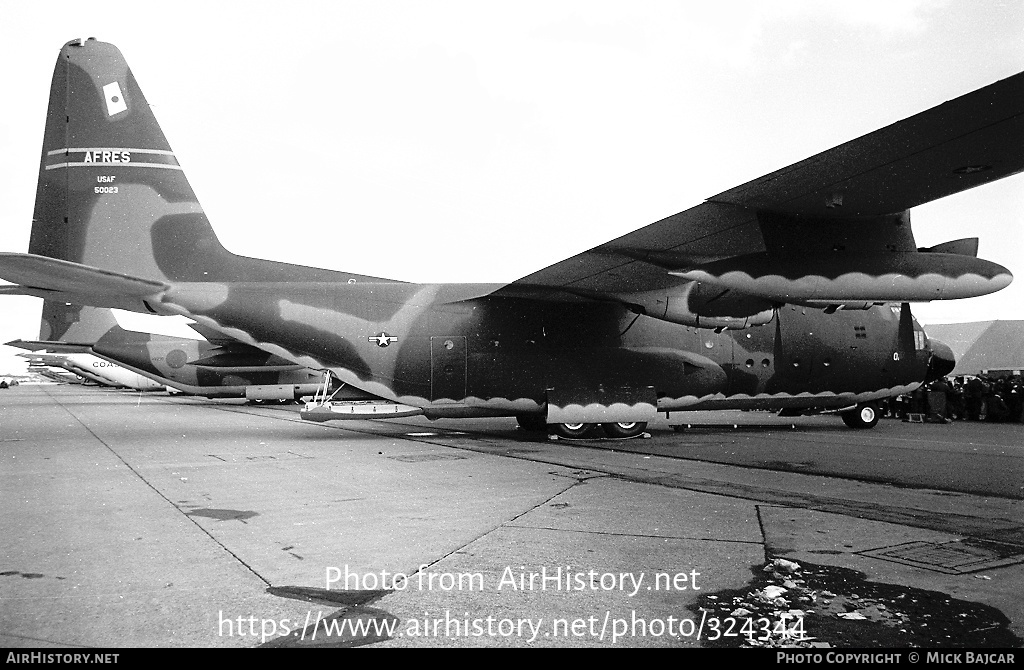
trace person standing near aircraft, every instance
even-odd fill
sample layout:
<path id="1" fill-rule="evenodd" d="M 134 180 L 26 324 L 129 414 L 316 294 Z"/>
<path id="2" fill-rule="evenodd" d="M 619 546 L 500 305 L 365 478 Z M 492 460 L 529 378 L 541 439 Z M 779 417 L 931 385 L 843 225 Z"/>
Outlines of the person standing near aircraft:
<path id="1" fill-rule="evenodd" d="M 966 382 L 964 395 L 966 408 L 967 419 L 970 421 L 977 421 L 981 420 L 986 396 L 988 392 L 987 384 L 979 377 L 974 376 Z"/>
<path id="2" fill-rule="evenodd" d="M 961 421 L 965 419 L 965 408 L 963 390 L 963 383 L 961 378 L 954 378 L 950 384 L 949 401 L 950 418 Z"/>

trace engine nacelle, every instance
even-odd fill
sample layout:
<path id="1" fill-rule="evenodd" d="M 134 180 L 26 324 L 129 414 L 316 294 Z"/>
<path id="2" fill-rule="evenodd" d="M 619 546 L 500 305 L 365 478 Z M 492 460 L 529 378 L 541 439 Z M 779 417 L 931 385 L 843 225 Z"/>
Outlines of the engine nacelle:
<path id="1" fill-rule="evenodd" d="M 743 295 L 731 290 L 712 287 L 698 282 L 690 282 L 682 286 L 656 291 L 639 292 L 619 295 L 621 301 L 640 307 L 645 315 L 657 319 L 692 327 L 714 329 L 743 329 L 769 323 L 775 314 L 771 303 L 761 298 Z"/>
<path id="2" fill-rule="evenodd" d="M 690 270 L 674 271 L 670 274 L 778 302 L 828 301 L 834 302 L 857 301 L 890 302 L 943 300 L 981 296 L 1000 290 L 1012 281 L 1012 274 L 1001 265 L 966 255 L 930 252 L 833 252 L 808 255 L 775 255 L 759 253 L 716 261 Z"/>

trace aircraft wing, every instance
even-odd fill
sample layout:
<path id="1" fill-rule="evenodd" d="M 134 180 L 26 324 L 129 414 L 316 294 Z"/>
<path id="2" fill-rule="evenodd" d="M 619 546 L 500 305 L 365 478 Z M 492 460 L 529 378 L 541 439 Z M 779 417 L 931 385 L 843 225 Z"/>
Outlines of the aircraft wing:
<path id="1" fill-rule="evenodd" d="M 1020 73 L 717 195 L 703 203 L 517 280 L 509 289 L 545 286 L 581 294 L 598 294 L 629 302 L 637 294 L 672 292 L 692 281 L 701 282 L 700 295 L 687 298 L 691 307 L 708 310 L 711 303 L 722 301 L 720 312 L 737 315 L 782 302 L 831 302 L 944 299 L 989 293 L 1010 283 L 1008 270 L 973 257 L 962 246 L 917 250 L 910 227 L 908 208 L 1024 171 L 1024 73 Z M 669 298 L 663 299 L 655 309 L 669 308 Z M 816 268 L 807 268 L 807 258 L 817 259 Z M 633 302 L 648 305 L 642 295 Z"/>
<path id="2" fill-rule="evenodd" d="M 753 181 L 713 197 L 713 201 L 804 216 L 825 216 L 842 212 L 843 216 L 875 216 L 899 212 L 1024 170 L 1024 73 L 1020 73 Z"/>

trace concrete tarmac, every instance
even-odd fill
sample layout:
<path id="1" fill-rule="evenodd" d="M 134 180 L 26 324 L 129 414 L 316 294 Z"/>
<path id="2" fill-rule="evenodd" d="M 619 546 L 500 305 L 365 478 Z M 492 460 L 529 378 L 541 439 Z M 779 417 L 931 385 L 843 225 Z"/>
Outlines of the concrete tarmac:
<path id="1" fill-rule="evenodd" d="M 23 386 L 0 392 L 0 538 L 0 645 L 18 647 L 467 646 L 697 646 L 726 641 L 723 626 L 743 626 L 745 615 L 712 607 L 729 593 L 757 592 L 765 563 L 779 556 L 805 565 L 854 569 L 866 575 L 860 589 L 886 584 L 897 590 L 887 609 L 836 591 L 789 589 L 810 596 L 781 608 L 825 609 L 844 598 L 866 623 L 892 625 L 893 604 L 934 592 L 987 613 L 1005 641 L 1024 637 L 1024 500 L 669 458 L 656 453 L 674 434 L 666 431 L 616 447 L 525 437 L 507 419 L 491 432 L 471 430 L 475 422 L 363 421 L 319 425 L 300 421 L 297 410 L 72 386 Z M 893 640 L 926 630 L 896 619 Z M 847 633 L 831 639 L 817 635 L 816 644 L 850 645 Z M 778 643 L 767 633 L 760 644 Z"/>

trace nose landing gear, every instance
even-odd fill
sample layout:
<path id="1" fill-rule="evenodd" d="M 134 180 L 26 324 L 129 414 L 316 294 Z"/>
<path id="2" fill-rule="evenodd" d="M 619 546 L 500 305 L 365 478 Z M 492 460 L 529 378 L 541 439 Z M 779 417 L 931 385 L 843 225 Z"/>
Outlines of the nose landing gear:
<path id="1" fill-rule="evenodd" d="M 868 402 L 859 404 L 853 409 L 840 414 L 844 422 L 848 427 L 856 429 L 866 429 L 874 427 L 878 423 L 879 417 L 879 412 L 877 407 L 874 403 Z"/>

